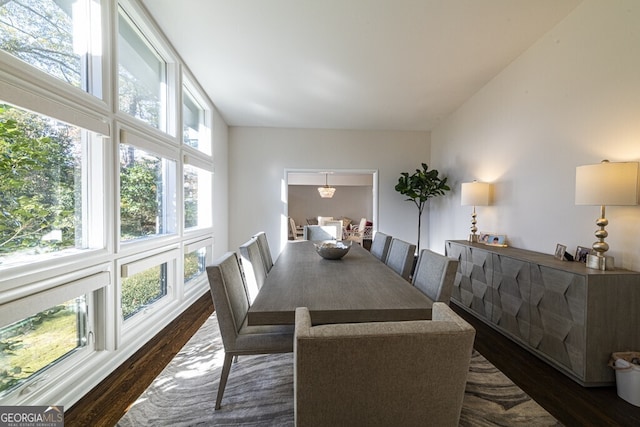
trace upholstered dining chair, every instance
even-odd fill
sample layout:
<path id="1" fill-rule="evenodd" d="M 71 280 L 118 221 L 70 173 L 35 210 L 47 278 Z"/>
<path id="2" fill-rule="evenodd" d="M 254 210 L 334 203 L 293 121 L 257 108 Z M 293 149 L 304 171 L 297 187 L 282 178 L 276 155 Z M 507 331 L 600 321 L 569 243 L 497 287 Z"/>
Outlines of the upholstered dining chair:
<path id="1" fill-rule="evenodd" d="M 316 241 L 329 240 L 336 240 L 337 227 L 333 226 L 319 226 L 321 225 L 312 226 L 306 225 L 308 226 L 304 226 L 303 235 L 303 239 L 308 240 Z"/>
<path id="2" fill-rule="evenodd" d="M 297 307 L 295 315 L 294 364 L 294 411 L 295 425 L 299 427 L 342 425 L 380 426 L 409 425 L 458 426 L 462 407 L 475 333 L 475 329 L 443 303 L 433 303 L 432 320 L 415 321 L 336 324 L 312 326 L 308 308 Z"/>
<path id="3" fill-rule="evenodd" d="M 273 260 L 270 249 L 267 237 L 265 232 L 263 231 L 256 233 L 258 234 L 252 236 L 257 238 L 265 269 L 267 273 L 270 271 L 273 266 Z"/>
<path id="4" fill-rule="evenodd" d="M 244 274 L 247 291 L 250 302 L 253 302 L 264 282 L 267 275 L 261 251 L 257 237 L 252 237 L 251 239 L 243 244 L 239 248 L 242 271 Z"/>
<path id="5" fill-rule="evenodd" d="M 388 252 L 392 238 L 393 237 L 381 232 L 376 232 L 373 238 L 372 243 L 370 248 L 370 252 L 377 258 L 383 262 L 385 262 Z"/>
<path id="6" fill-rule="evenodd" d="M 396 238 L 392 238 L 389 248 L 385 263 L 388 266 L 405 279 L 409 281 L 413 264 L 415 253 L 416 245 L 411 244 L 402 240 Z"/>
<path id="7" fill-rule="evenodd" d="M 412 284 L 433 301 L 449 304 L 458 267 L 458 260 L 442 255 L 427 249 L 423 249 L 420 253 L 412 279 Z"/>
<path id="8" fill-rule="evenodd" d="M 293 351 L 293 327 L 289 325 L 283 326 L 247 326 L 247 313 L 250 305 L 237 256 L 234 252 L 228 252 L 206 268 L 210 285 L 210 289 L 224 347 L 225 355 L 218 389 L 216 398 L 215 409 L 220 409 L 221 403 L 232 361 L 235 356 L 243 355 L 285 353 Z"/>

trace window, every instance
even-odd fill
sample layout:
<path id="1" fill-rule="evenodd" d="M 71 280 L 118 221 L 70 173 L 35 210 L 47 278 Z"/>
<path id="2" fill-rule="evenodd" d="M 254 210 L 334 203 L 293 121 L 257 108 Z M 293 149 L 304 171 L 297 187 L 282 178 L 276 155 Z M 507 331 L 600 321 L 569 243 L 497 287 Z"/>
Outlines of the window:
<path id="1" fill-rule="evenodd" d="M 184 164 L 184 225 L 185 229 L 200 227 L 207 227 L 211 225 L 211 196 L 212 192 L 211 179 L 211 173 L 207 171 L 189 164 Z"/>
<path id="2" fill-rule="evenodd" d="M 120 200 L 121 240 L 125 241 L 147 237 L 175 233 L 176 229 L 176 211 L 175 198 L 176 162 L 162 157 L 131 145 L 120 144 Z"/>
<path id="3" fill-rule="evenodd" d="M 0 364 L 0 397 L 24 382 L 46 370 L 87 345 L 87 334 L 88 326 L 86 297 L 83 295 L 56 305 L 15 322 L 7 326 L 0 328 L 0 348 L 2 352 L 2 358 Z"/>
<path id="4" fill-rule="evenodd" d="M 204 104 L 198 101 L 189 88 L 189 84 L 183 87 L 183 103 L 182 107 L 183 117 L 183 143 L 188 146 L 193 148 L 207 155 L 211 155 L 211 142 L 209 128 L 207 125 L 209 113 L 202 105 Z"/>
<path id="5" fill-rule="evenodd" d="M 184 261 L 184 283 L 187 283 L 198 276 L 205 271 L 206 264 L 206 260 L 207 248 L 200 248 L 200 249 L 193 251 L 189 253 L 185 254 Z"/>
<path id="6" fill-rule="evenodd" d="M 119 81 L 119 110 L 135 117 L 160 130 L 166 131 L 167 83 L 167 63 L 125 12 L 120 8 L 118 21 L 119 35 L 118 41 L 119 65 L 118 69 Z"/>
<path id="7" fill-rule="evenodd" d="M 195 281 L 195 279 L 205 272 L 206 266 L 211 262 L 212 254 L 211 249 L 212 241 L 210 238 L 205 240 L 199 241 L 185 246 L 184 252 L 184 283 L 187 284 Z"/>
<path id="8" fill-rule="evenodd" d="M 167 279 L 167 265 L 165 263 L 145 270 L 132 276 L 124 278 L 122 284 L 122 296 L 121 300 L 122 308 L 122 315 L 125 320 L 137 313 L 144 308 L 152 304 L 167 294 L 166 277 Z"/>
<path id="9" fill-rule="evenodd" d="M 175 261 L 178 251 L 173 250 L 167 252 L 133 261 L 122 265 L 121 270 L 121 303 L 122 319 L 126 320 L 156 303 L 168 294 L 168 290 L 175 281 Z"/>
<path id="10" fill-rule="evenodd" d="M 14 406 L 53 402 L 69 406 L 96 385 L 96 372 L 105 373 L 165 327 L 174 315 L 201 296 L 206 284 L 205 266 L 212 261 L 212 193 L 213 171 L 211 129 L 214 108 L 192 75 L 179 76 L 180 65 L 176 55 L 139 0 L 0 0 L 0 401 Z"/>
<path id="11" fill-rule="evenodd" d="M 45 258 L 55 253 L 71 253 L 75 250 L 103 247 L 102 229 L 90 226 L 97 218 L 101 218 L 102 200 L 94 200 L 93 209 L 89 209 L 89 187 L 93 188 L 98 194 L 102 194 L 102 176 L 90 175 L 90 170 L 100 159 L 90 155 L 92 146 L 101 146 L 101 138 L 94 133 L 81 128 L 65 124 L 45 116 L 29 112 L 0 101 L 0 207 L 0 269 L 16 264 Z"/>
<path id="12" fill-rule="evenodd" d="M 74 2 L 55 0 L 11 0 L 0 2 L 0 49 L 20 59 L 34 67 L 71 85 L 77 87 L 101 97 L 101 53 L 100 0 L 79 0 Z"/>

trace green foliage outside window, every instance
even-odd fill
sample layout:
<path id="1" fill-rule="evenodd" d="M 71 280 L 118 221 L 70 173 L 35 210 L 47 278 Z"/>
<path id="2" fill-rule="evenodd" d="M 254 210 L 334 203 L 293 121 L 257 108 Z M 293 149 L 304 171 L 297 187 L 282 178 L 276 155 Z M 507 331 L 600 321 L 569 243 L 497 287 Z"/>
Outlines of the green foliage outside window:
<path id="1" fill-rule="evenodd" d="M 38 252 L 43 252 L 75 246 L 76 218 L 76 180 L 79 169 L 78 147 L 75 141 L 74 128 L 61 125 L 44 117 L 6 105 L 0 104 L 0 254 L 13 253 L 35 248 Z M 60 230 L 62 239 L 45 240 L 42 236 L 54 230 Z"/>
<path id="2" fill-rule="evenodd" d="M 35 67 L 76 87 L 83 87 L 81 56 L 74 53 L 73 38 L 73 20 L 71 14 L 71 9 L 60 6 L 66 2 L 50 0 L 2 0 L 0 4 L 0 49 L 9 53 Z"/>
<path id="3" fill-rule="evenodd" d="M 77 301 L 71 301 L 56 306 L 0 329 L 0 352 L 3 356 L 0 360 L 0 395 L 5 391 L 13 388 L 29 377 L 60 360 L 76 348 L 84 345 L 84 340 L 79 336 L 79 332 L 85 329 L 78 326 L 85 321 L 79 315 L 75 308 L 80 304 L 84 304 L 84 298 Z"/>
<path id="4" fill-rule="evenodd" d="M 157 220 L 159 205 L 157 192 L 158 186 L 159 162 L 144 159 L 127 166 L 121 166 L 120 173 L 121 232 L 121 239 L 125 240 L 157 234 Z"/>
<path id="5" fill-rule="evenodd" d="M 188 282 L 199 275 L 200 273 L 204 271 L 204 262 L 206 255 L 206 250 L 198 250 L 184 255 L 184 283 Z"/>
<path id="6" fill-rule="evenodd" d="M 166 294 L 165 274 L 163 272 L 164 266 L 159 266 L 151 268 L 127 278 L 123 279 L 121 301 L 123 318 L 127 319 L 162 297 Z"/>

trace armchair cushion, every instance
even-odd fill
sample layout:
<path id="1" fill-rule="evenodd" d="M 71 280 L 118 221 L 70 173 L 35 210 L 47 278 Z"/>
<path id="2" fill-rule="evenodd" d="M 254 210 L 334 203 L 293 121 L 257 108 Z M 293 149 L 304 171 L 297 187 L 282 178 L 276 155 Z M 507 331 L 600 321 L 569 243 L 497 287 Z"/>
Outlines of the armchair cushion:
<path id="1" fill-rule="evenodd" d="M 446 304 L 434 303 L 432 321 L 385 322 L 312 326 L 307 308 L 297 308 L 296 313 L 294 348 L 294 407 L 296 426 L 329 425 L 442 425 L 458 425 L 475 332 L 473 328 L 457 315 Z"/>

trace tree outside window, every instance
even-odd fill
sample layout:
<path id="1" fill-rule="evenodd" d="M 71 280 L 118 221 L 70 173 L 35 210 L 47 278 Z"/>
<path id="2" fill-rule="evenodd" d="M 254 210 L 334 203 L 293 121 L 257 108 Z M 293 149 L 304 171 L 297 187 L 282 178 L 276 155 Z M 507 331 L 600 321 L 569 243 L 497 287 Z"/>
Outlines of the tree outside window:
<path id="1" fill-rule="evenodd" d="M 81 199 L 82 157 L 80 129 L 60 123 L 45 117 L 0 103 L 0 255 L 32 255 L 75 247 L 80 243 L 82 207 Z"/>

